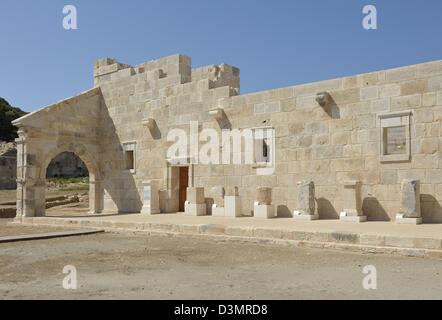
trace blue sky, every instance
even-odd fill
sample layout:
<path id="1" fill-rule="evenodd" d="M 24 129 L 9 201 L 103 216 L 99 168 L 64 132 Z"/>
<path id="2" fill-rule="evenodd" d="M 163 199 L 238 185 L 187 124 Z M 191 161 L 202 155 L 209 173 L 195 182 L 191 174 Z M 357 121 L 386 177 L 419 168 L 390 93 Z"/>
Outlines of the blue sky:
<path id="1" fill-rule="evenodd" d="M 113 57 L 121 62 L 134 65 L 156 58 L 180 52 L 192 57 L 194 67 L 217 63 L 228 63 L 241 68 L 241 92 L 246 93 L 429 61 L 442 59 L 441 21 L 442 0 L 274 0 L 270 1 L 256 0 L 124 0 L 38 0 L 2 0 L 0 4 L 0 94 L 13 105 L 31 111 L 93 87 L 93 61 L 103 57 Z M 362 7 L 369 4 L 375 5 L 378 12 L 378 31 L 362 29 Z M 78 13 L 78 30 L 63 30 L 63 7 L 69 4 L 76 6 Z"/>

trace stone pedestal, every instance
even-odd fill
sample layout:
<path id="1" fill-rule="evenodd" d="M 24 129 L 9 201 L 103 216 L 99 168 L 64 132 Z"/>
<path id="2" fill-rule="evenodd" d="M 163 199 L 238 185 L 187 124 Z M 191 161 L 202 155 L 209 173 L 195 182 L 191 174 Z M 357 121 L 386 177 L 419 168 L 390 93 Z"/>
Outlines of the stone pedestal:
<path id="1" fill-rule="evenodd" d="M 258 187 L 256 190 L 256 194 L 255 201 L 259 203 L 261 205 L 270 205 L 272 200 L 272 188 L 268 187 Z"/>
<path id="2" fill-rule="evenodd" d="M 363 215 L 362 210 L 361 185 L 360 181 L 348 181 L 344 183 L 343 188 L 344 210 L 340 214 L 340 220 L 348 222 L 363 222 L 367 220 L 366 216 Z"/>
<path id="3" fill-rule="evenodd" d="M 211 208 L 212 210 L 212 216 L 223 217 L 225 216 L 224 199 L 225 195 L 225 191 L 224 187 L 218 186 L 214 186 L 216 187 L 211 188 L 210 193 L 214 203 L 213 204 Z"/>
<path id="4" fill-rule="evenodd" d="M 276 216 L 276 213 L 274 209 L 274 205 L 271 204 L 272 198 L 272 188 L 266 187 L 260 187 L 256 189 L 256 200 L 254 203 L 254 217 L 257 218 L 272 218 Z"/>
<path id="5" fill-rule="evenodd" d="M 212 207 L 212 216 L 217 217 L 224 217 L 225 215 L 225 207 L 218 207 L 217 204 L 213 204 Z"/>
<path id="6" fill-rule="evenodd" d="M 188 187 L 187 189 L 185 205 L 185 214 L 195 216 L 200 216 L 207 215 L 207 207 L 205 202 L 204 193 L 204 188 L 200 187 Z"/>
<path id="7" fill-rule="evenodd" d="M 216 186 L 211 188 L 210 193 L 211 197 L 212 197 L 214 202 L 213 203 L 218 207 L 224 207 L 224 203 L 225 191 L 224 187 L 218 186 Z"/>
<path id="8" fill-rule="evenodd" d="M 401 186 L 401 205 L 400 212 L 396 216 L 396 223 L 401 224 L 421 224 L 422 222 L 420 203 L 420 180 L 403 180 Z"/>
<path id="9" fill-rule="evenodd" d="M 159 200 L 159 191 L 157 183 L 151 180 L 147 180 L 149 181 L 143 181 L 143 206 L 141 212 L 141 213 L 150 215 L 152 214 L 156 214 L 160 213 Z"/>
<path id="10" fill-rule="evenodd" d="M 319 217 L 316 212 L 315 201 L 315 189 L 313 181 L 302 181 L 298 183 L 298 209 L 294 211 L 293 216 L 294 220 L 304 220 L 308 221 L 313 220 L 317 220 Z"/>
<path id="11" fill-rule="evenodd" d="M 207 215 L 207 208 L 206 204 L 194 204 L 187 201 L 185 203 L 185 213 L 186 215 L 197 216 L 203 216 Z"/>
<path id="12" fill-rule="evenodd" d="M 241 215 L 241 200 L 239 196 L 238 195 L 235 195 L 231 196 L 225 196 L 224 200 L 225 208 L 224 206 L 225 216 L 228 217 L 240 217 Z"/>
<path id="13" fill-rule="evenodd" d="M 257 218 L 265 218 L 265 219 L 277 217 L 273 205 L 261 205 L 257 203 L 259 202 L 255 202 L 254 205 L 254 217 Z"/>

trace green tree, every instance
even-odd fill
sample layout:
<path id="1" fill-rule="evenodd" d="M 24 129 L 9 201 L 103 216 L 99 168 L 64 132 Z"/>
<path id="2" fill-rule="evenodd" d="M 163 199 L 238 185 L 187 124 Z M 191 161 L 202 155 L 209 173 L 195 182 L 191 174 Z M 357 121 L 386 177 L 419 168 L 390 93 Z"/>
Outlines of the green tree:
<path id="1" fill-rule="evenodd" d="M 10 106 L 8 102 L 4 98 L 0 97 L 0 141 L 5 141 L 9 142 L 14 140 L 17 136 L 17 127 L 13 126 L 11 122 L 16 119 L 25 115 L 27 113 L 20 109 Z"/>

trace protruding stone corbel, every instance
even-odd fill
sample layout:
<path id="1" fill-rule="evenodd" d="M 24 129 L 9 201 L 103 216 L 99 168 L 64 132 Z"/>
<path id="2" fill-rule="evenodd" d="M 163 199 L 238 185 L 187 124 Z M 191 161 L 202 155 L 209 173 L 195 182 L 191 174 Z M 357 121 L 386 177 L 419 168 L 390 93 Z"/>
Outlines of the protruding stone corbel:
<path id="1" fill-rule="evenodd" d="M 211 118 L 217 121 L 217 122 L 221 129 L 231 129 L 231 124 L 223 108 L 216 108 L 215 109 L 209 110 L 208 113 Z"/>
<path id="2" fill-rule="evenodd" d="M 146 119 L 142 120 L 142 122 L 143 126 L 148 128 L 151 131 L 155 130 L 157 127 L 157 125 L 155 119 L 151 118 Z"/>
<path id="3" fill-rule="evenodd" d="M 332 101 L 331 97 L 329 93 L 324 91 L 325 92 L 320 92 L 316 94 L 316 100 L 321 107 L 324 107 L 328 105 Z"/>
<path id="4" fill-rule="evenodd" d="M 161 133 L 159 128 L 154 118 L 148 118 L 143 120 L 142 121 L 143 126 L 148 128 L 150 132 L 153 139 L 160 139 L 161 137 Z"/>
<path id="5" fill-rule="evenodd" d="M 209 115 L 214 119 L 218 121 L 222 121 L 225 117 L 225 115 L 224 110 L 220 108 L 216 108 L 209 111 Z"/>

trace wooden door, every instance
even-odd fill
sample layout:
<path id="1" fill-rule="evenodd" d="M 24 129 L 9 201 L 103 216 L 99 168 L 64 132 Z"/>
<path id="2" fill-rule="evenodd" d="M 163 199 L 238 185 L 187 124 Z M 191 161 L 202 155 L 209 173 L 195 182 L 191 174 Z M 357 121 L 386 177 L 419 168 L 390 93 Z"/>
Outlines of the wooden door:
<path id="1" fill-rule="evenodd" d="M 180 167 L 179 170 L 179 210 L 180 212 L 184 212 L 184 204 L 186 199 L 186 195 L 188 184 L 188 167 Z"/>

